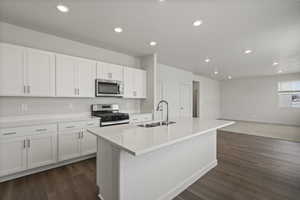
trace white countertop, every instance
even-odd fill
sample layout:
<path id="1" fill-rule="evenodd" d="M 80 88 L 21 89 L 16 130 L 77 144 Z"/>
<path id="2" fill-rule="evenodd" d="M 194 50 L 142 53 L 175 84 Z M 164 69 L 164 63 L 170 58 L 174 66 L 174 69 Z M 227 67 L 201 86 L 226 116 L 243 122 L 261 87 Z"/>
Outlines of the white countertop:
<path id="1" fill-rule="evenodd" d="M 82 115 L 78 114 L 80 115 L 48 115 L 34 116 L 18 117 L 2 119 L 0 121 L 0 129 L 18 127 L 27 126 L 31 126 L 45 124 L 62 123 L 66 122 L 79 121 L 86 121 L 95 119 L 99 119 L 100 121 L 100 118 L 87 115 Z"/>
<path id="2" fill-rule="evenodd" d="M 198 118 L 189 119 L 184 119 L 176 120 L 176 123 L 168 126 L 162 126 L 151 128 L 137 127 L 139 126 L 128 124 L 130 125 L 123 125 L 106 127 L 94 128 L 89 128 L 88 131 L 99 137 L 108 141 L 122 149 L 130 153 L 135 156 L 147 153 L 161 148 L 167 146 L 204 134 L 210 131 L 225 127 L 235 123 L 231 121 L 217 120 L 202 120 Z"/>

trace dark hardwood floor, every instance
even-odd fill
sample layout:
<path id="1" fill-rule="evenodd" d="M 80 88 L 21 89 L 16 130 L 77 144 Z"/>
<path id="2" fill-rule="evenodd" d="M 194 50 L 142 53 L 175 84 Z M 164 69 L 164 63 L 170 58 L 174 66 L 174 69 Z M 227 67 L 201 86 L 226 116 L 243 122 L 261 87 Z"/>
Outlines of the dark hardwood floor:
<path id="1" fill-rule="evenodd" d="M 277 200 L 300 200 L 300 143 L 296 143 L 273 139 L 240 134 L 224 132 L 218 132 L 218 166 L 211 171 L 179 195 L 175 200 Z M 6 182 L 0 184 L 0 200 L 6 200 L 96 200 L 95 171 L 95 158 L 81 162 Z"/>

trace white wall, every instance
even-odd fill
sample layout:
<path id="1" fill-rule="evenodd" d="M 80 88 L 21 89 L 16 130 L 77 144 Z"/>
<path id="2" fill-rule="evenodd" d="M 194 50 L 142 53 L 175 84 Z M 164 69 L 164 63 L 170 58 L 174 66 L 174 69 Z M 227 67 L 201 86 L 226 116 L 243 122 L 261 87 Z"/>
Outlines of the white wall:
<path id="1" fill-rule="evenodd" d="M 251 121 L 274 123 L 286 124 L 293 125 L 300 125 L 300 108 L 283 108 L 278 105 L 279 101 L 278 94 L 277 95 L 278 83 L 279 81 L 300 80 L 300 73 L 296 74 L 284 75 L 260 77 L 254 78 L 249 78 L 233 80 L 221 81 L 221 114 L 222 118 L 227 119 Z"/>
<path id="2" fill-rule="evenodd" d="M 218 119 L 220 116 L 220 92 L 219 81 L 204 77 L 203 76 L 195 75 L 191 72 L 186 71 L 182 70 L 169 66 L 161 64 L 158 64 L 159 77 L 158 80 L 159 81 L 158 85 L 157 96 L 160 97 L 161 95 L 161 82 L 164 82 L 169 85 L 173 85 L 173 87 L 168 87 L 172 89 L 173 98 L 170 98 L 171 104 L 172 104 L 178 107 L 179 91 L 178 84 L 184 83 L 189 84 L 190 88 L 191 94 L 192 95 L 192 81 L 199 81 L 200 83 L 199 112 L 199 117 L 202 119 Z M 192 96 L 191 97 L 190 96 L 192 106 Z M 170 112 L 171 116 L 172 116 L 172 111 Z M 191 114 L 192 117 L 192 111 Z"/>
<path id="3" fill-rule="evenodd" d="M 114 63 L 132 67 L 140 68 L 140 60 L 132 56 L 84 44 L 66 39 L 20 27 L 5 23 L 0 22 L 0 41 L 29 47 L 51 51 L 70 55 L 82 57 Z M 122 111 L 135 112 L 140 112 L 140 100 L 125 100 L 101 97 L 92 99 L 56 98 L 35 98 L 25 97 L 27 98 L 19 97 L 0 97 L 0 117 L 8 117 L 24 115 L 60 114 L 75 113 L 90 112 L 90 105 L 93 103 L 116 103 L 120 104 Z M 22 113 L 20 108 L 22 103 L 28 105 L 28 111 Z M 70 104 L 72 104 L 72 109 L 70 105 Z"/>
<path id="4" fill-rule="evenodd" d="M 218 119 L 220 116 L 220 85 L 219 81 L 197 75 L 194 75 L 194 76 L 193 80 L 201 82 L 200 83 L 200 87 L 199 106 L 199 117 L 202 119 Z"/>

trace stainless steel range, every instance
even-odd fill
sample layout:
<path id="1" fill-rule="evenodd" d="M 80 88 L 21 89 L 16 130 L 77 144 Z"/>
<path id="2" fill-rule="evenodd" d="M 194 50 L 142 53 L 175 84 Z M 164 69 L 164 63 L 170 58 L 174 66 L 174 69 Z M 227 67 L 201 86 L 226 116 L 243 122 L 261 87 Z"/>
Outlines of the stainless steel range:
<path id="1" fill-rule="evenodd" d="M 101 121 L 100 125 L 101 127 L 108 126 L 124 124 L 128 124 L 129 122 L 129 114 L 127 113 L 123 113 L 119 112 L 119 105 L 115 104 L 94 104 L 91 106 L 92 116 L 100 117 L 101 118 L 100 123 Z"/>

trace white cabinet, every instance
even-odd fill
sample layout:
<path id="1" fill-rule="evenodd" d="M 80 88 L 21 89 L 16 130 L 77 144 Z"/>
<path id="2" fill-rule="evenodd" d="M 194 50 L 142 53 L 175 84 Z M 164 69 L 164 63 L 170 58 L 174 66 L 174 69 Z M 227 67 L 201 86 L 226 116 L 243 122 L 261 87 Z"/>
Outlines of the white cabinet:
<path id="1" fill-rule="evenodd" d="M 59 154 L 58 156 L 60 161 L 69 159 L 77 157 L 81 156 L 80 155 L 80 139 L 81 129 L 77 129 L 69 132 L 67 132 L 59 133 Z"/>
<path id="2" fill-rule="evenodd" d="M 24 127 L 5 129 L 0 129 L 0 176 L 3 176 L 29 169 L 42 166 L 49 164 L 55 163 L 57 160 L 57 127 L 54 123 L 50 125 L 42 125 L 38 126 Z"/>
<path id="3" fill-rule="evenodd" d="M 127 98 L 146 98 L 147 96 L 147 75 L 146 71 L 132 68 L 125 67 L 127 68 L 124 68 L 124 97 Z"/>
<path id="4" fill-rule="evenodd" d="M 82 134 L 81 147 L 81 154 L 82 156 L 85 155 L 91 154 L 96 152 L 97 150 L 97 145 L 96 145 L 97 143 L 96 136 L 90 133 L 85 130 L 84 130 Z"/>
<path id="5" fill-rule="evenodd" d="M 54 62 L 55 58 L 53 53 L 13 45 L 2 43 L 0 43 L 0 95 L 3 96 L 55 96 L 55 69 Z"/>
<path id="6" fill-rule="evenodd" d="M 96 152 L 96 136 L 93 135 L 85 130 L 89 127 L 99 127 L 100 125 L 100 121 L 98 120 L 93 120 L 91 121 L 81 121 L 77 122 L 63 123 L 59 124 L 59 146 L 58 144 L 59 152 L 59 160 L 61 161 L 78 157 L 94 153 Z"/>
<path id="7" fill-rule="evenodd" d="M 25 82 L 27 87 L 27 95 L 34 96 L 55 96 L 55 56 L 53 53 L 37 50 L 27 48 L 25 55 L 25 68 L 26 78 Z"/>
<path id="8" fill-rule="evenodd" d="M 122 81 L 123 81 L 123 66 L 118 65 L 114 64 L 107 63 L 101 62 L 97 62 L 97 79 L 113 80 Z"/>
<path id="9" fill-rule="evenodd" d="M 57 53 L 56 58 L 56 95 L 62 97 L 94 97 L 95 92 L 94 89 L 95 85 L 96 67 L 96 62 L 94 61 L 63 55 L 58 55 Z"/>
<path id="10" fill-rule="evenodd" d="M 7 44 L 1 43 L 0 44 L 0 95 L 3 96 L 21 96 L 25 94 L 24 91 L 24 86 L 25 88 L 24 81 L 24 48 L 22 47 Z"/>
<path id="11" fill-rule="evenodd" d="M 41 134 L 28 137 L 28 168 L 33 168 L 55 163 L 57 159 L 57 134 L 49 133 L 45 134 Z"/>
<path id="12" fill-rule="evenodd" d="M 26 138 L 24 137 L 18 137 L 20 138 L 16 138 L 4 139 L 0 140 L 0 176 L 2 176 L 18 172 L 26 169 L 27 165 L 27 159 L 26 142 Z"/>
<path id="13" fill-rule="evenodd" d="M 76 77 L 78 77 L 77 84 L 78 92 L 78 96 L 81 97 L 95 97 L 95 89 L 96 69 L 96 62 L 94 61 L 89 60 L 85 59 L 77 59 L 77 62 Z"/>

